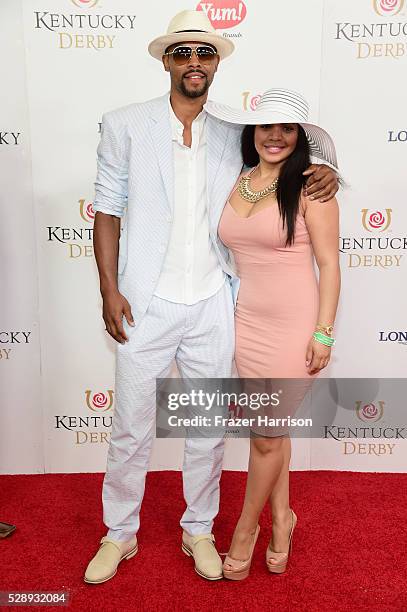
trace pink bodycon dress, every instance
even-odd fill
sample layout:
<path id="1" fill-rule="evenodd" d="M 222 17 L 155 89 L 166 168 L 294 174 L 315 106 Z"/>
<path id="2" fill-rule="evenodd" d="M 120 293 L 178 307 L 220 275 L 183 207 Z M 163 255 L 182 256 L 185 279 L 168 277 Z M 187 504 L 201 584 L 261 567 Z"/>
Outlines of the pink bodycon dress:
<path id="1" fill-rule="evenodd" d="M 236 331 L 235 361 L 239 376 L 243 378 L 257 377 L 268 378 L 284 377 L 291 378 L 310 378 L 305 364 L 307 346 L 317 323 L 319 296 L 312 246 L 303 215 L 302 200 L 296 222 L 294 244 L 285 247 L 286 233 L 283 229 L 277 201 L 272 199 L 270 205 L 248 218 L 241 218 L 227 201 L 219 225 L 219 235 L 224 244 L 233 252 L 238 274 L 241 280 L 235 315 Z"/>

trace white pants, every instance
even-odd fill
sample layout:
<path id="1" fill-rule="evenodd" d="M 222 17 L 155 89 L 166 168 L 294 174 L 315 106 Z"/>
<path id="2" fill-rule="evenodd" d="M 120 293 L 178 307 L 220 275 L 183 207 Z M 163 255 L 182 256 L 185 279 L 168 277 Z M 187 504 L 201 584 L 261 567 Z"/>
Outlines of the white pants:
<path id="1" fill-rule="evenodd" d="M 156 378 L 167 378 L 174 358 L 182 378 L 211 378 L 230 377 L 234 350 L 234 308 L 230 286 L 227 280 L 216 294 L 193 305 L 176 304 L 154 296 L 143 318 L 133 327 L 125 325 L 129 340 L 125 345 L 117 344 L 115 408 L 103 490 L 104 523 L 108 528 L 108 537 L 121 541 L 130 539 L 139 529 L 139 517 L 155 427 L 156 402 L 155 398 Z M 210 532 L 219 507 L 219 481 L 222 467 L 224 440 L 219 438 L 192 438 L 185 441 L 183 472 L 183 490 L 187 507 L 179 523 L 191 536 Z M 161 503 L 157 498 L 157 509 Z"/>

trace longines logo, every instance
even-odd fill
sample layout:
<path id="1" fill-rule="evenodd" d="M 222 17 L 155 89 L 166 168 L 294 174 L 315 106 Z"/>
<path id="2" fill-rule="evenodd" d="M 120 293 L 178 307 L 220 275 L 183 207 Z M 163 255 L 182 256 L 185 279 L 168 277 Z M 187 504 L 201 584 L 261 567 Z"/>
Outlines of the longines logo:
<path id="1" fill-rule="evenodd" d="M 390 130 L 388 133 L 388 142 L 407 142 L 407 130 L 399 130 L 401 131 Z"/>
<path id="2" fill-rule="evenodd" d="M 7 146 L 13 145 L 15 146 L 21 144 L 19 141 L 21 134 L 20 132 L 14 132 L 0 131 L 0 145 Z"/>
<path id="3" fill-rule="evenodd" d="M 199 2 L 196 8 L 196 10 L 205 12 L 215 29 L 221 29 L 223 30 L 233 28 L 241 24 L 245 18 L 247 13 L 247 9 L 245 4 L 243 1 L 235 0 L 212 0 L 212 2 Z M 239 38 L 243 35 L 239 32 L 230 33 L 224 32 L 222 36 L 227 37 Z"/>
<path id="4" fill-rule="evenodd" d="M 81 13 L 51 13 L 47 11 L 34 11 L 34 29 L 45 30 L 55 33 L 57 45 L 60 49 L 87 49 L 97 51 L 115 48 L 119 34 L 125 30 L 134 30 L 136 15 L 116 14 L 99 14 L 88 10 L 97 6 L 99 0 L 69 0 L 69 4 L 85 11 Z"/>
<path id="5" fill-rule="evenodd" d="M 365 403 L 359 400 L 355 404 L 354 410 L 358 420 L 364 425 L 346 426 L 342 426 L 332 425 L 324 427 L 326 439 L 333 439 L 342 443 L 341 449 L 344 455 L 374 455 L 380 457 L 386 455 L 393 455 L 397 444 L 396 442 L 378 442 L 374 439 L 389 440 L 398 440 L 407 438 L 407 428 L 393 425 L 389 425 L 383 422 L 385 402 L 383 401 Z"/>
<path id="6" fill-rule="evenodd" d="M 70 431 L 74 433 L 74 442 L 75 446 L 86 444 L 105 443 L 109 443 L 113 416 L 102 414 L 95 414 L 93 415 L 81 416 L 55 415 L 55 429 Z M 98 413 L 105 413 L 113 408 L 113 397 L 114 391 L 110 388 L 106 393 L 98 392 L 94 393 L 89 389 L 85 391 L 85 403 L 87 408 L 93 412 Z"/>
<path id="7" fill-rule="evenodd" d="M 58 242 L 67 246 L 67 256 L 71 259 L 77 259 L 83 257 L 92 258 L 94 253 L 92 244 L 85 244 L 88 242 L 92 243 L 93 237 L 93 227 L 73 227 L 47 226 L 47 242 Z M 78 200 L 78 211 L 80 218 L 87 223 L 93 223 L 95 214 L 91 202 L 87 202 L 84 198 Z"/>
<path id="8" fill-rule="evenodd" d="M 380 23 L 358 23 L 344 22 L 336 23 L 335 39 L 354 43 L 357 59 L 380 58 L 385 58 L 397 60 L 403 57 L 407 56 L 407 45 L 405 41 L 407 34 L 407 22 L 402 20 L 397 21 L 393 20 L 386 22 L 382 20 Z M 374 13 L 379 16 L 391 19 L 399 15 L 404 17 L 403 8 L 404 10 L 405 0 L 363 0 L 367 3 L 371 3 Z"/>
<path id="9" fill-rule="evenodd" d="M 390 331 L 379 331 L 379 342 L 390 342 L 402 344 L 407 346 L 407 331 L 397 331 L 394 330 Z"/>
<path id="10" fill-rule="evenodd" d="M 30 341 L 31 331 L 10 331 L 2 330 L 0 333 L 0 362 L 4 362 L 9 361 L 11 356 L 15 349 L 16 345 L 27 345 Z"/>
<path id="11" fill-rule="evenodd" d="M 407 237 L 394 237 L 390 228 L 392 221 L 393 210 L 389 208 L 382 210 L 377 210 L 361 209 L 361 224 L 364 230 L 373 235 L 369 236 L 353 237 L 340 237 L 339 249 L 342 254 L 346 255 L 348 268 L 364 268 L 368 267 L 382 269 L 396 268 L 400 267 L 405 254 L 399 251 L 407 251 Z M 386 231 L 391 235 L 381 235 Z"/>

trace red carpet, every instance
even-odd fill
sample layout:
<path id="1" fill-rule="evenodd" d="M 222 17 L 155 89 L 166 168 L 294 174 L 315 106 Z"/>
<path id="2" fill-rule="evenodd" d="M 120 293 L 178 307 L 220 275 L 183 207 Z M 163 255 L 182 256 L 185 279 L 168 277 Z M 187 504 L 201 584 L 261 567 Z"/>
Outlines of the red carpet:
<path id="1" fill-rule="evenodd" d="M 198 611 L 347 612 L 407 612 L 406 497 L 407 475 L 387 474 L 359 474 L 343 472 L 292 472 L 292 504 L 299 518 L 293 542 L 293 554 L 286 574 L 280 576 L 267 573 L 264 560 L 270 527 L 269 511 L 263 513 L 251 574 L 247 580 L 238 583 L 228 581 L 206 582 L 193 571 L 192 561 L 180 551 L 180 530 L 178 522 L 183 510 L 181 475 L 176 472 L 156 472 L 148 475 L 139 536 L 140 552 L 131 560 L 123 561 L 115 578 L 100 586 L 87 585 L 81 580 L 87 563 L 96 550 L 104 529 L 101 519 L 101 474 L 65 475 L 0 476 L 0 520 L 17 524 L 17 531 L 10 537 L 0 541 L 0 590 L 69 590 L 71 598 L 69 610 L 134 611 Z M 226 471 L 222 478 L 221 510 L 215 525 L 218 551 L 226 551 L 241 504 L 246 474 Z M 14 610 L 32 609 L 25 606 Z"/>

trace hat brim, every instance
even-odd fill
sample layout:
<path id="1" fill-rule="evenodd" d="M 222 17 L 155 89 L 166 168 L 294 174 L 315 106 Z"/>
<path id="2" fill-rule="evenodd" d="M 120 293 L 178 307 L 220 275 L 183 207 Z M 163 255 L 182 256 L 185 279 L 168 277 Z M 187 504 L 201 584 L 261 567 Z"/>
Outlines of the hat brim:
<path id="1" fill-rule="evenodd" d="M 278 123 L 298 123 L 304 129 L 309 143 L 311 156 L 321 160 L 336 171 L 338 171 L 338 165 L 335 147 L 334 143 L 330 135 L 321 127 L 313 123 L 300 121 L 295 119 L 291 116 L 282 112 L 258 111 L 247 111 L 241 110 L 211 101 L 207 101 L 204 108 L 209 114 L 223 121 L 244 126 L 247 125 L 268 125 Z"/>
<path id="2" fill-rule="evenodd" d="M 149 54 L 157 60 L 161 61 L 164 53 L 169 46 L 178 43 L 196 41 L 211 44 L 216 48 L 221 60 L 222 60 L 231 55 L 235 48 L 232 41 L 219 35 L 205 32 L 190 32 L 174 33 L 158 37 L 151 42 L 148 47 Z"/>

